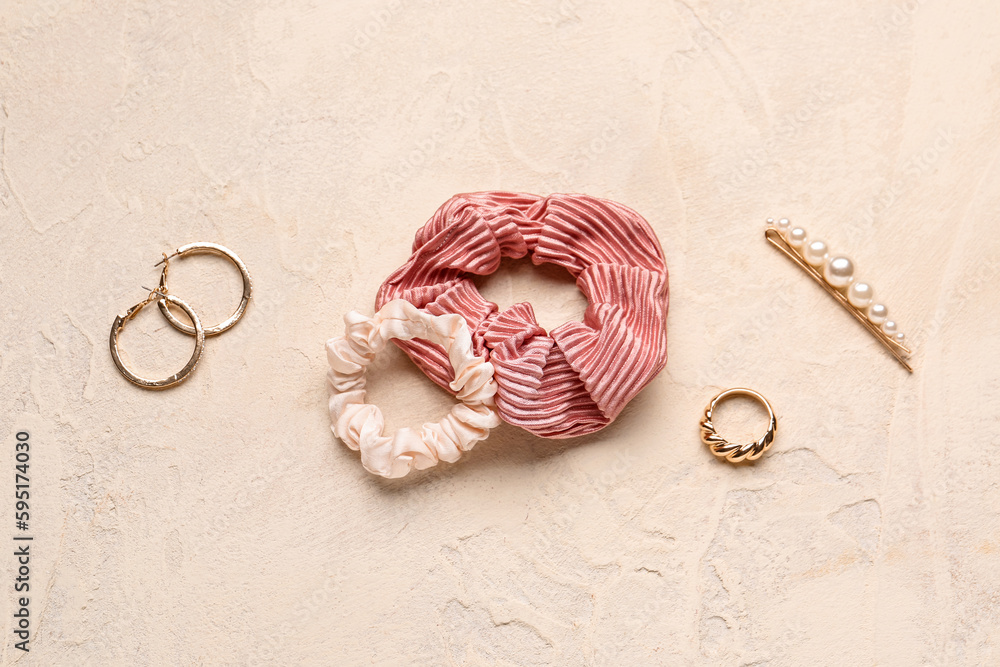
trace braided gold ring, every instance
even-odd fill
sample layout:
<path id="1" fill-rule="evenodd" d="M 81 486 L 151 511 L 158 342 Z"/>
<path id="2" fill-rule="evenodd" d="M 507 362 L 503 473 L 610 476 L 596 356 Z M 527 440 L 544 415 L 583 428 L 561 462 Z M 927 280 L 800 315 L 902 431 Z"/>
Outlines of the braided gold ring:
<path id="1" fill-rule="evenodd" d="M 713 398 L 705 410 L 705 414 L 700 423 L 702 441 L 706 444 L 714 455 L 735 463 L 747 460 L 752 461 L 760 458 L 773 442 L 776 431 L 776 417 L 771 405 L 762 395 L 752 390 L 744 388 L 733 388 L 722 392 Z M 739 445 L 731 443 L 719 436 L 712 421 L 713 413 L 716 407 L 722 400 L 738 395 L 747 396 L 756 399 L 767 409 L 770 418 L 767 432 L 757 441 Z"/>

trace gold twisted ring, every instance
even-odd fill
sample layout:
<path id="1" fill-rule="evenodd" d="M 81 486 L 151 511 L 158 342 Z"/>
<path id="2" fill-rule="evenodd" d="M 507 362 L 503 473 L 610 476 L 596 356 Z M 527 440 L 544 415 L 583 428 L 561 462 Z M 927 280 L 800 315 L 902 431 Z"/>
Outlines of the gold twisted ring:
<path id="1" fill-rule="evenodd" d="M 746 460 L 752 461 L 760 458 L 773 442 L 776 431 L 776 417 L 771 405 L 762 395 L 752 390 L 744 388 L 733 388 L 722 392 L 713 398 L 705 410 L 705 414 L 700 423 L 702 441 L 706 444 L 714 455 L 734 463 Z M 770 418 L 767 432 L 757 441 L 739 445 L 731 443 L 718 435 L 712 420 L 713 414 L 717 404 L 726 399 L 738 395 L 747 396 L 756 399 L 767 409 Z"/>

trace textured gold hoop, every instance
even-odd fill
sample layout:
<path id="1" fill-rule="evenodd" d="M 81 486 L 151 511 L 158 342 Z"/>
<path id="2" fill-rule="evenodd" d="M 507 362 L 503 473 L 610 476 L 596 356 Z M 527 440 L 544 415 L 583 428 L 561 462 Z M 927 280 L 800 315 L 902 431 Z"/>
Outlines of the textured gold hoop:
<path id="1" fill-rule="evenodd" d="M 195 369 L 203 351 L 205 336 L 205 332 L 198 317 L 190 307 L 179 298 L 157 291 L 150 293 L 146 300 L 130 308 L 124 315 L 116 317 L 111 331 L 110 340 L 111 355 L 118 369 L 124 377 L 137 386 L 148 389 L 164 389 L 177 385 L 186 379 Z M 118 338 L 126 323 L 135 317 L 139 311 L 154 300 L 161 304 L 165 301 L 180 308 L 189 318 L 194 325 L 192 329 L 196 338 L 194 352 L 185 366 L 178 372 L 162 380 L 151 380 L 138 376 L 126 367 L 120 356 L 118 345 Z"/>
<path id="2" fill-rule="evenodd" d="M 230 260 L 240 271 L 243 283 L 243 290 L 240 303 L 235 312 L 227 319 L 218 325 L 204 328 L 204 336 L 211 337 L 223 333 L 236 324 L 244 315 L 252 295 L 252 281 L 246 266 L 236 254 L 227 248 L 218 244 L 203 242 L 197 242 L 182 246 L 169 256 L 164 256 L 160 263 L 164 264 L 159 285 L 159 291 L 165 294 L 168 290 L 167 283 L 167 278 L 169 266 L 169 259 L 194 254 L 212 254 L 221 256 Z M 166 300 L 158 300 L 158 306 L 162 314 L 174 328 L 189 335 L 195 335 L 195 328 L 188 324 L 182 322 L 170 311 Z"/>
<path id="3" fill-rule="evenodd" d="M 776 431 L 776 418 L 771 405 L 763 396 L 752 390 L 744 388 L 732 388 L 720 393 L 710 402 L 700 423 L 702 441 L 708 446 L 713 454 L 734 463 L 746 460 L 752 461 L 760 458 L 771 445 L 774 439 Z M 715 408 L 722 400 L 739 395 L 748 396 L 757 400 L 767 409 L 770 419 L 767 432 L 757 441 L 741 445 L 732 444 L 717 434 L 712 418 Z"/>

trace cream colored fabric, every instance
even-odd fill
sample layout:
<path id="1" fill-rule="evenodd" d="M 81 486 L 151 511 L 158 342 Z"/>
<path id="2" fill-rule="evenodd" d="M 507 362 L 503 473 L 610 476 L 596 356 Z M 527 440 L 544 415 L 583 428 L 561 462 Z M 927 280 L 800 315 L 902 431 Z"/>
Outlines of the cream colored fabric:
<path id="1" fill-rule="evenodd" d="M 405 476 L 412 468 L 423 469 L 436 465 L 438 461 L 455 462 L 501 422 L 493 401 L 497 387 L 493 379 L 493 366 L 473 353 L 470 331 L 461 315 L 434 316 L 422 312 L 403 299 L 389 302 L 371 319 L 353 310 L 345 316 L 346 330 L 344 336 L 332 338 L 325 344 L 330 367 L 328 382 L 331 394 L 329 403 L 333 433 L 352 449 L 360 450 L 362 463 L 368 471 L 384 477 L 395 478 Z M 444 419 L 436 423 L 425 423 L 420 429 L 400 428 L 391 436 L 385 435 L 383 415 L 377 406 L 366 403 L 366 368 L 391 338 L 406 340 L 418 338 L 441 345 L 447 351 L 455 376 L 450 385 L 460 401 Z"/>

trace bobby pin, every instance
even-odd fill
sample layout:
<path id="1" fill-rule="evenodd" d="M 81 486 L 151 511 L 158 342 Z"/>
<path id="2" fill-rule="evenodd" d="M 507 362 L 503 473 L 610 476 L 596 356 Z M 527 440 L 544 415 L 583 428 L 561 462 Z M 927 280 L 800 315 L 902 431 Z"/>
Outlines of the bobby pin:
<path id="1" fill-rule="evenodd" d="M 904 343 L 905 337 L 894 321 L 888 319 L 888 309 L 884 304 L 874 302 L 874 291 L 870 284 L 854 279 L 854 263 L 845 255 L 832 255 L 824 241 L 808 241 L 806 232 L 803 228 L 792 225 L 786 217 L 777 221 L 768 217 L 765 235 L 767 241 L 786 255 L 826 290 L 834 299 L 857 319 L 909 372 L 914 371 L 906 359 L 912 354 Z"/>

